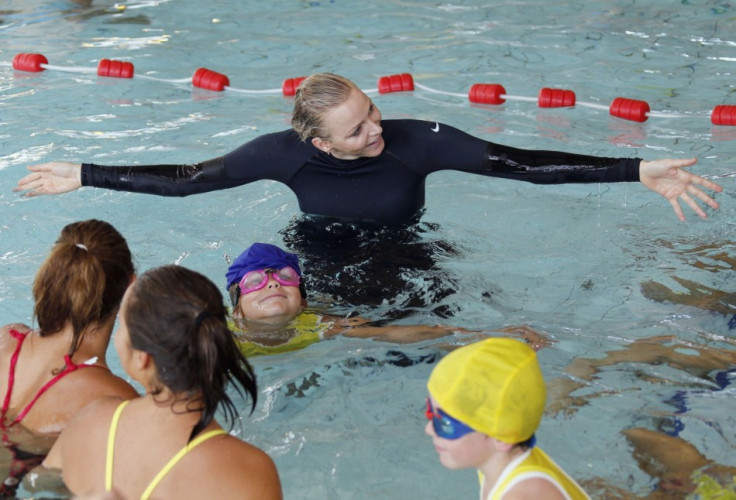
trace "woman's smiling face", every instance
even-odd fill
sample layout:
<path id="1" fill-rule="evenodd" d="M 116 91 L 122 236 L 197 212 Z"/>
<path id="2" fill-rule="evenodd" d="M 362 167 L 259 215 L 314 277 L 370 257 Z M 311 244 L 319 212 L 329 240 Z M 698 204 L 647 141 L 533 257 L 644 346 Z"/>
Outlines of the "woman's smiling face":
<path id="1" fill-rule="evenodd" d="M 381 135 L 383 130 L 380 125 L 381 113 L 368 96 L 359 89 L 354 88 L 347 99 L 341 104 L 325 113 L 323 119 L 329 138 L 316 138 L 312 139 L 313 144 L 318 148 L 340 159 L 348 160 L 363 157 L 374 157 L 380 155 L 385 145 Z"/>

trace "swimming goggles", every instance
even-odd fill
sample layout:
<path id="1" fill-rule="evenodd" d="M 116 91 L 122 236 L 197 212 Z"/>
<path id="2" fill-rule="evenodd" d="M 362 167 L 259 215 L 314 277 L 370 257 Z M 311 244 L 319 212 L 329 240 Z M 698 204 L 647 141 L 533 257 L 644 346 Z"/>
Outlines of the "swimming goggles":
<path id="1" fill-rule="evenodd" d="M 268 268 L 250 271 L 244 275 L 239 284 L 240 290 L 243 295 L 259 290 L 265 287 L 269 280 L 269 275 L 275 279 L 280 284 L 284 286 L 299 286 L 300 282 L 300 277 L 296 270 L 288 266 L 277 270 Z"/>
<path id="2" fill-rule="evenodd" d="M 432 421 L 433 428 L 436 435 L 441 438 L 451 440 L 458 439 L 467 434 L 475 432 L 472 428 L 448 415 L 440 409 L 435 410 L 433 409 L 429 398 L 426 398 L 426 408 L 425 415 L 427 419 Z"/>

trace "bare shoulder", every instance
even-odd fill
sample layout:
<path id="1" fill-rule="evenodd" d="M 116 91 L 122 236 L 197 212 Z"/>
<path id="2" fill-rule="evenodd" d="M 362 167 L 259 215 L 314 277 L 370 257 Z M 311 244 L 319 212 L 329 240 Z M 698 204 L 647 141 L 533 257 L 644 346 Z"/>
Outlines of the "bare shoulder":
<path id="1" fill-rule="evenodd" d="M 109 429 L 110 423 L 116 408 L 124 400 L 114 397 L 108 397 L 95 400 L 83 408 L 68 421 L 54 447 L 51 452 L 58 453 L 61 460 L 67 461 L 71 458 L 76 458 L 80 454 L 84 456 L 84 448 L 91 443 L 104 443 Z"/>
<path id="2" fill-rule="evenodd" d="M 38 399 L 32 409 L 24 419 L 24 425 L 29 429 L 35 432 L 45 434 L 59 434 L 77 414 L 91 403 L 102 398 L 111 397 L 120 400 L 131 399 L 137 397 L 135 389 L 122 379 L 112 374 L 106 369 L 89 367 L 84 369 L 79 369 L 69 373 L 57 382 L 51 389 L 44 393 L 44 397 Z"/>
<path id="3" fill-rule="evenodd" d="M 0 327 L 0 334 L 6 335 L 12 330 L 16 330 L 22 333 L 28 332 L 32 330 L 28 325 L 21 323 L 10 323 Z"/>
<path id="4" fill-rule="evenodd" d="M 540 477 L 525 479 L 521 481 L 507 492 L 504 498 L 510 500 L 519 500 L 543 498 L 546 500 L 564 500 L 565 496 L 555 484 L 549 479 Z"/>
<path id="5" fill-rule="evenodd" d="M 98 398 L 86 405 L 70 419 L 64 431 L 65 435 L 72 435 L 80 430 L 83 434 L 98 425 L 107 429 L 115 409 L 126 399 L 114 396 L 103 397 Z"/>
<path id="6" fill-rule="evenodd" d="M 14 349 L 17 341 L 9 335 L 10 331 L 15 330 L 21 333 L 26 333 L 32 330 L 30 327 L 24 324 L 20 323 L 12 323 L 0 327 L 0 351 L 3 351 L 7 349 Z"/>
<path id="7" fill-rule="evenodd" d="M 139 396 L 134 388 L 123 379 L 113 374 L 109 370 L 96 367 L 89 367 L 71 373 L 63 379 L 37 403 L 38 410 L 35 415 L 45 421 L 49 420 L 44 415 L 55 414 L 60 419 L 66 422 L 93 403 L 102 400 L 100 404 L 105 405 L 107 401 L 116 401 L 132 399 Z M 42 422 L 36 422 L 39 427 L 43 427 Z M 29 413 L 29 418 L 35 416 Z M 29 425 L 35 421 L 29 420 Z"/>
<path id="8" fill-rule="evenodd" d="M 211 440 L 211 446 L 202 446 L 201 453 L 197 453 L 197 464 L 191 463 L 199 477 L 209 479 L 200 483 L 197 487 L 203 487 L 203 493 L 213 498 L 282 499 L 280 479 L 275 464 L 268 454 L 262 450 L 233 436 L 227 435 Z"/>
<path id="9" fill-rule="evenodd" d="M 137 392 L 132 385 L 108 369 L 94 367 L 90 367 L 79 373 L 84 373 L 85 377 L 80 377 L 80 383 L 87 385 L 86 390 L 89 395 L 90 400 L 97 399 L 101 397 L 110 396 L 125 399 L 130 399 L 138 396 Z"/>
<path id="10" fill-rule="evenodd" d="M 98 432 L 98 429 L 105 429 L 109 428 L 109 423 L 115 410 L 122 400 L 119 398 L 104 398 L 95 400 L 73 416 L 66 424 L 49 455 L 53 455 L 60 454 L 65 446 L 75 449 L 79 447 L 77 443 L 83 443 L 88 441 L 91 436 Z M 47 466 L 58 467 L 56 457 L 51 466 L 47 456 L 45 463 Z"/>
<path id="11" fill-rule="evenodd" d="M 217 450 L 211 450 L 218 456 L 218 468 L 231 470 L 239 475 L 255 475 L 268 474 L 276 471 L 275 464 L 269 455 L 259 448 L 231 435 L 226 435 L 220 442 Z"/>

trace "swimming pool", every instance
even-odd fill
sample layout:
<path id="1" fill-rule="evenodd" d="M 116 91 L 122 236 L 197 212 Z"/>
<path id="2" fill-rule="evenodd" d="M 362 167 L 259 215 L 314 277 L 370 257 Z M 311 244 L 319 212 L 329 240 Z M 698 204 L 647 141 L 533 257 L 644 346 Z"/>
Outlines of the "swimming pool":
<path id="1" fill-rule="evenodd" d="M 534 97 L 543 86 L 573 89 L 579 101 L 606 105 L 619 96 L 647 101 L 653 110 L 678 116 L 637 123 L 614 118 L 596 108 L 540 109 L 532 102 L 513 100 L 497 107 L 471 105 L 460 97 L 425 90 L 374 96 L 385 118 L 413 117 L 452 124 L 471 133 L 517 147 L 651 158 L 699 156 L 698 173 L 719 178 L 721 209 L 704 222 L 689 213 L 687 223 L 678 223 L 667 203 L 635 184 L 540 186 L 447 172 L 428 178 L 427 209 L 415 234 L 420 244 L 436 248 L 433 265 L 402 280 L 411 290 L 424 290 L 428 282 L 445 284 L 453 291 L 430 306 L 415 306 L 398 322 L 451 324 L 484 330 L 524 323 L 548 334 L 556 342 L 539 353 L 546 378 L 580 381 L 574 397 L 596 396 L 579 409 L 570 405 L 543 420 L 538 442 L 573 476 L 586 482 L 597 478 L 642 497 L 656 482 L 638 467 L 621 430 L 632 427 L 668 429 L 673 418 L 683 425 L 678 435 L 712 461 L 736 468 L 734 386 L 718 387 L 717 375 L 734 368 L 733 362 L 697 370 L 663 360 L 603 366 L 593 381 L 562 372 L 577 357 L 595 358 L 657 336 L 676 336 L 673 351 L 700 359 L 717 350 L 732 352 L 736 255 L 734 186 L 736 127 L 713 127 L 708 116 L 715 104 L 736 104 L 733 81 L 736 7 L 720 1 L 588 3 L 504 2 L 338 1 L 215 2 L 171 1 L 92 2 L 90 7 L 59 0 L 11 0 L 4 2 L 0 26 L 0 201 L 0 323 L 31 320 L 30 286 L 37 267 L 63 224 L 93 216 L 110 221 L 128 238 L 140 270 L 175 262 L 203 272 L 224 287 L 225 262 L 255 240 L 281 244 L 301 225 L 294 196 L 280 184 L 265 182 L 181 200 L 89 189 L 62 196 L 26 200 L 11 192 L 27 165 L 53 159 L 88 160 L 103 164 L 181 163 L 215 157 L 262 133 L 287 128 L 292 101 L 279 95 L 205 91 L 187 84 L 140 78 L 120 81 L 77 72 L 20 73 L 7 65 L 18 52 L 42 52 L 52 65 L 94 68 L 102 57 L 134 62 L 137 75 L 169 79 L 189 78 L 199 66 L 223 73 L 240 89 L 278 89 L 284 79 L 326 70 L 345 74 L 366 90 L 375 88 L 377 77 L 406 72 L 428 88 L 463 94 L 474 83 L 502 83 L 509 94 Z M 280 469 L 286 498 L 470 498 L 478 494 L 474 472 L 444 471 L 423 431 L 425 382 L 439 353 L 437 341 L 411 346 L 339 338 L 293 353 L 254 359 L 262 394 L 254 416 L 243 415 L 243 437 L 270 452 Z M 408 303 L 401 297 L 365 305 L 334 299 L 336 310 L 382 319 Z M 695 282 L 699 307 L 680 303 L 656 285 L 684 293 Z"/>

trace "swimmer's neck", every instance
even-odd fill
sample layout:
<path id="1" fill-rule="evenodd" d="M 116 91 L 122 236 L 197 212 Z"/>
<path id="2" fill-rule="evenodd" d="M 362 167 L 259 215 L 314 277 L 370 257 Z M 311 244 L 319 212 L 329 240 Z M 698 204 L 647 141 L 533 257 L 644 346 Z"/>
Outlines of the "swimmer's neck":
<path id="1" fill-rule="evenodd" d="M 290 322 L 266 323 L 255 321 L 245 322 L 241 320 L 240 325 L 241 331 L 237 334 L 240 339 L 266 346 L 279 346 L 287 343 L 298 333 Z"/>
<path id="2" fill-rule="evenodd" d="M 240 315 L 234 315 L 235 321 L 245 330 L 249 332 L 261 332 L 265 333 L 282 331 L 286 330 L 302 311 L 301 310 L 294 313 L 259 319 L 255 320 L 246 318 Z"/>

